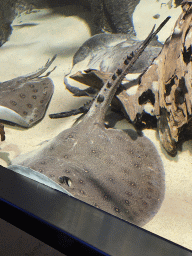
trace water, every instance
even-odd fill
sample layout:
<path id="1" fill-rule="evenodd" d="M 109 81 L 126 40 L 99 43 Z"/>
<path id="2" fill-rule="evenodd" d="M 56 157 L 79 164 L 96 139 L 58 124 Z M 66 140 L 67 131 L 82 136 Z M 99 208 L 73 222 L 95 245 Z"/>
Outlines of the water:
<path id="1" fill-rule="evenodd" d="M 73 6 L 66 6 L 62 8 L 50 9 L 49 8 L 32 10 L 27 13 L 23 13 L 14 20 L 12 25 L 13 31 L 8 41 L 0 49 L 0 78 L 1 82 L 9 80 L 19 76 L 34 72 L 45 64 L 47 60 L 57 54 L 59 54 L 52 67 L 57 66 L 56 70 L 51 73 L 49 77 L 53 80 L 55 86 L 55 90 L 46 114 L 42 121 L 30 129 L 26 129 L 15 126 L 5 125 L 6 140 L 1 142 L 0 159 L 0 164 L 7 167 L 15 157 L 22 153 L 26 153 L 39 147 L 43 142 L 52 138 L 66 128 L 70 127 L 76 119 L 76 117 L 70 117 L 66 119 L 50 119 L 48 115 L 54 113 L 70 110 L 80 106 L 86 101 L 86 98 L 74 98 L 65 88 L 63 82 L 64 74 L 69 73 L 72 65 L 72 57 L 78 49 L 91 35 L 89 25 L 86 21 L 90 14 L 86 9 Z M 158 136 L 155 130 L 145 130 L 144 134 L 153 142 L 161 157 L 164 165 L 166 177 L 166 192 L 164 201 L 158 213 L 144 228 L 192 250 L 191 240 L 192 234 L 192 220 L 191 216 L 192 210 L 192 173 L 191 158 L 192 148 L 191 141 L 185 142 L 181 151 L 174 157 L 170 157 L 161 146 L 159 140 Z M 150 8 L 143 4 L 147 1 L 141 1 L 137 8 L 133 16 L 136 29 L 139 38 L 142 38 L 141 32 L 144 31 L 144 38 L 148 33 L 145 26 L 152 28 L 152 22 L 157 21 L 152 17 L 157 14 L 161 14 L 158 23 L 164 19 L 164 14 L 173 15 L 172 23 L 168 24 L 167 32 L 162 32 L 164 36 L 169 35 L 171 28 L 178 16 L 179 8 L 169 8 L 161 3 L 166 1 L 150 1 Z M 117 128 L 127 128 L 127 121 L 124 120 L 117 124 Z M 72 16 L 79 11 L 80 16 Z M 141 21 L 143 15 L 148 18 Z M 165 40 L 162 35 L 161 41 Z M 162 15 L 162 8 L 164 11 Z"/>

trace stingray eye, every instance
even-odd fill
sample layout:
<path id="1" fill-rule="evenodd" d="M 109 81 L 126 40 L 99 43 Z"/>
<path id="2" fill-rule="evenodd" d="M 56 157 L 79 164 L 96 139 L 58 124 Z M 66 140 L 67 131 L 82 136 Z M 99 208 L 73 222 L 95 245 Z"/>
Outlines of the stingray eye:
<path id="1" fill-rule="evenodd" d="M 71 187 L 72 183 L 71 179 L 69 177 L 65 176 L 61 176 L 58 178 L 60 183 L 64 183 L 68 186 Z"/>

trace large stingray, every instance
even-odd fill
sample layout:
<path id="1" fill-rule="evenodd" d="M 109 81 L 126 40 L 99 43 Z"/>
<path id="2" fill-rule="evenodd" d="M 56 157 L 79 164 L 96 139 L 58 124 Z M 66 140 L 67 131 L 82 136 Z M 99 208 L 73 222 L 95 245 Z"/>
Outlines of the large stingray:
<path id="1" fill-rule="evenodd" d="M 56 55 L 49 61 L 49 59 L 44 67 L 40 68 L 39 70 L 34 73 L 23 76 L 4 82 L 0 83 L 0 119 L 6 121 L 11 122 L 24 127 L 30 127 L 43 118 L 51 98 L 54 90 L 54 86 L 52 80 L 47 77 L 50 73 L 49 71 L 44 77 L 39 76 L 46 71 L 55 59 Z"/>
<path id="2" fill-rule="evenodd" d="M 82 121 L 73 127 L 62 132 L 37 150 L 20 156 L 13 161 L 13 165 L 20 165 L 29 167 L 46 175 L 63 186 L 75 197 L 119 217 L 138 225 L 142 225 L 149 221 L 155 214 L 158 210 L 163 200 L 165 188 L 164 171 L 161 160 L 153 144 L 146 137 L 140 137 L 135 134 L 130 135 L 124 131 L 116 129 L 106 129 L 104 125 L 104 119 L 106 111 L 120 83 L 127 72 L 142 52 L 150 40 L 157 32 L 150 34 L 140 47 L 130 56 L 126 57 L 113 75 L 103 87 L 99 93 L 89 111 Z"/>

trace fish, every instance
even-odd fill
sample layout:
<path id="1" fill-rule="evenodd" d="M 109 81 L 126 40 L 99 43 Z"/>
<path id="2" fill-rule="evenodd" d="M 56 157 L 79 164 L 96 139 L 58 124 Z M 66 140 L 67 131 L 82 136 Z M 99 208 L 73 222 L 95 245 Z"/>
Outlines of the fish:
<path id="1" fill-rule="evenodd" d="M 98 94 L 88 112 L 80 122 L 70 128 L 63 131 L 54 138 L 44 144 L 34 151 L 16 157 L 12 162 L 13 165 L 19 165 L 28 167 L 36 171 L 40 172 L 59 184 L 75 197 L 80 200 L 125 220 L 135 224 L 141 226 L 148 222 L 158 211 L 163 201 L 165 190 L 165 175 L 163 165 L 160 157 L 152 142 L 144 136 L 140 136 L 136 133 L 127 132 L 122 130 L 105 127 L 104 120 L 106 112 L 117 89 L 125 75 L 130 69 L 150 41 L 160 29 L 159 27 L 153 34 L 153 29 L 150 34 L 134 53 L 123 58 L 122 62 L 117 68 L 115 72 L 104 85 Z"/>
<path id="2" fill-rule="evenodd" d="M 11 80 L 0 83 L 0 120 L 12 123 L 22 127 L 29 128 L 31 127 L 43 118 L 48 106 L 54 91 L 54 85 L 52 81 L 48 76 L 51 72 L 48 72 L 45 76 L 41 76 L 50 66 L 56 58 L 56 54 L 51 60 L 48 60 L 46 64 L 41 68 L 35 72 L 27 75 L 18 77 Z"/>
<path id="3" fill-rule="evenodd" d="M 64 80 L 67 89 L 75 96 L 92 96 L 96 94 L 98 89 L 100 90 L 106 80 L 114 73 L 119 62 L 126 54 L 133 52 L 142 43 L 134 38 L 130 38 L 130 35 L 122 34 L 98 34 L 88 39 L 78 50 L 75 54 L 73 58 L 73 62 L 71 71 L 65 75 Z M 137 75 L 145 71 L 146 69 L 151 63 L 155 57 L 157 57 L 161 50 L 163 45 L 156 40 L 153 40 L 142 55 L 138 60 L 136 64 L 131 68 L 129 73 Z M 73 80 L 92 87 L 83 90 L 73 86 L 71 84 Z M 127 79 L 124 80 L 127 82 Z"/>

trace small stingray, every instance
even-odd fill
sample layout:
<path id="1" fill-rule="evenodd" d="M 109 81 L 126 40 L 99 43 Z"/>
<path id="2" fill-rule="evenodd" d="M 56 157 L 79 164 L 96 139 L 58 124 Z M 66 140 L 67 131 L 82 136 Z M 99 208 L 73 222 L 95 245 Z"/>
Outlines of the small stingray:
<path id="1" fill-rule="evenodd" d="M 38 149 L 27 154 L 22 155 L 13 160 L 13 165 L 20 165 L 29 167 L 44 174 L 60 184 L 70 192 L 74 196 L 79 199 L 119 217 L 138 225 L 142 225 L 149 221 L 159 209 L 164 197 L 165 188 L 164 171 L 161 160 L 153 144 L 146 137 L 140 137 L 136 134 L 129 136 L 126 132 L 116 129 L 106 129 L 104 123 L 105 114 L 117 89 L 126 73 L 135 62 L 151 39 L 160 29 L 150 35 L 132 55 L 126 57 L 116 71 L 103 87 L 97 96 L 90 109 L 81 122 L 69 129 L 62 132 L 53 139 Z"/>
<path id="2" fill-rule="evenodd" d="M 0 119 L 6 121 L 11 122 L 23 127 L 30 127 L 43 118 L 51 98 L 54 90 L 54 86 L 52 80 L 47 77 L 50 73 L 49 71 L 45 76 L 39 76 L 46 71 L 55 59 L 56 55 L 49 61 L 49 59 L 44 67 L 40 68 L 37 72 L 23 76 L 4 82 L 0 83 Z"/>

